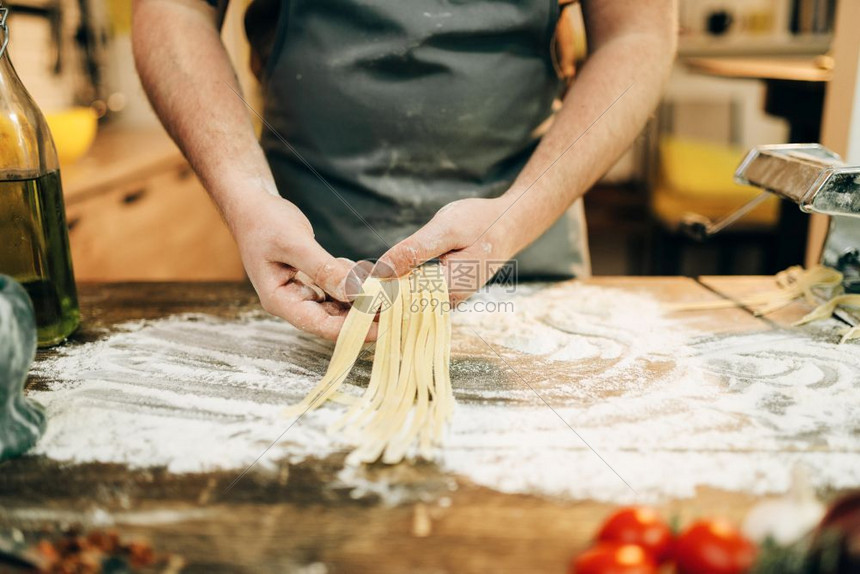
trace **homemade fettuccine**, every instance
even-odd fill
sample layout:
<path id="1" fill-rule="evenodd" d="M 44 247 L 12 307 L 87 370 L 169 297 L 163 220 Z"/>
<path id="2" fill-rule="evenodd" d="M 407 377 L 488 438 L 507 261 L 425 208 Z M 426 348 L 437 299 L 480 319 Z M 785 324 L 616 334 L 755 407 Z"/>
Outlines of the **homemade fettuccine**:
<path id="1" fill-rule="evenodd" d="M 453 412 L 454 401 L 449 374 L 451 332 L 447 285 L 437 267 L 422 267 L 410 276 L 388 281 L 368 278 L 347 317 L 334 349 L 331 361 L 323 378 L 301 403 L 287 409 L 290 416 L 300 416 L 330 400 L 349 403 L 348 411 L 328 430 L 343 433 L 357 445 L 348 458 L 348 463 L 373 462 L 379 459 L 386 463 L 396 463 L 412 453 L 430 459 L 434 447 L 441 443 L 446 424 Z M 361 353 L 364 341 L 377 311 L 379 315 L 378 334 L 369 383 L 363 394 L 358 398 L 338 392 Z"/>

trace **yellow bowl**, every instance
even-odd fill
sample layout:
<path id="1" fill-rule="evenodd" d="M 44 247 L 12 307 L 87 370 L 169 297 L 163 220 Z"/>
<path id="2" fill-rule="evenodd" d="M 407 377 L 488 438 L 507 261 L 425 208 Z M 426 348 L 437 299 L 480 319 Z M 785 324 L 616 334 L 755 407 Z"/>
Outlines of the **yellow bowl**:
<path id="1" fill-rule="evenodd" d="M 94 141 L 98 125 L 96 112 L 88 107 L 77 107 L 45 114 L 58 154 L 60 163 L 64 166 L 72 164 L 87 152 Z"/>

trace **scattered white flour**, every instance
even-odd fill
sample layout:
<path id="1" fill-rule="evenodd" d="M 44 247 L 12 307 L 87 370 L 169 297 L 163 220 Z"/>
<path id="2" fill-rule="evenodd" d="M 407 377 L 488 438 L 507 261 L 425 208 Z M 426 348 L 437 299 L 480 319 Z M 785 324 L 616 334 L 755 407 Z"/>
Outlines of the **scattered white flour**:
<path id="1" fill-rule="evenodd" d="M 627 291 L 568 283 L 548 288 L 522 290 L 515 297 L 497 289 L 475 297 L 454 318 L 452 378 L 458 405 L 440 465 L 444 471 L 500 491 L 618 502 L 693 495 L 698 485 L 760 494 L 786 490 L 794 463 L 804 462 L 816 487 L 846 488 L 860 485 L 860 423 L 855 408 L 860 387 L 860 344 L 837 345 L 805 331 L 771 331 L 716 337 L 694 332 L 679 318 L 665 317 L 655 299 Z M 29 393 L 48 408 L 49 428 L 37 451 L 55 460 L 119 462 L 138 467 L 163 466 L 174 472 L 245 468 L 284 433 L 258 465 L 285 458 L 296 463 L 347 449 L 348 445 L 323 431 L 341 410 L 333 405 L 308 414 L 295 424 L 281 417 L 283 406 L 300 401 L 325 370 L 332 346 L 300 333 L 282 321 L 254 314 L 231 320 L 202 315 L 183 315 L 125 325 L 101 341 L 61 348 L 55 356 L 37 364 L 34 371 L 51 390 Z M 360 473 L 340 472 L 338 481 L 359 490 L 397 498 L 397 484 L 370 484 Z M 369 371 L 369 355 L 353 378 L 364 384 Z"/>

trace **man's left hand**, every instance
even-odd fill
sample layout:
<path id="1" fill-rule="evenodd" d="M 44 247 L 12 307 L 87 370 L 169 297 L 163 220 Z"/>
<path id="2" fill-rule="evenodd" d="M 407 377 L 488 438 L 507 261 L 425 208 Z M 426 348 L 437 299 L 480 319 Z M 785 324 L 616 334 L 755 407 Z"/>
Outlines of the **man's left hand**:
<path id="1" fill-rule="evenodd" d="M 507 199 L 469 198 L 453 202 L 440 209 L 426 225 L 388 250 L 381 258 L 377 269 L 399 277 L 407 274 L 412 269 L 437 257 L 445 268 L 452 305 L 466 299 L 483 286 L 499 268 L 516 253 L 516 233 L 510 229 L 510 215 L 505 212 L 510 204 Z"/>

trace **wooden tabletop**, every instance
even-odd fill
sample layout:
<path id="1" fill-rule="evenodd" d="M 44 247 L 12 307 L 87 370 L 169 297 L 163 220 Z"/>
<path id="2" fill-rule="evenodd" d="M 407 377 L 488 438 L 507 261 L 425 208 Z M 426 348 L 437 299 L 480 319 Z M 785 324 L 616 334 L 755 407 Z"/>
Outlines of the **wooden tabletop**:
<path id="1" fill-rule="evenodd" d="M 413 471 L 428 491 L 424 501 L 387 506 L 371 498 L 354 499 L 347 490 L 330 487 L 343 458 L 333 457 L 292 466 L 283 461 L 274 472 L 250 473 L 228 491 L 236 471 L 173 475 L 162 468 L 133 470 L 117 464 L 63 464 L 34 455 L 0 464 L 0 535 L 17 528 L 33 540 L 43 526 L 73 523 L 98 524 L 96 517 L 108 515 L 123 537 L 146 536 L 157 550 L 178 553 L 189 563 L 186 572 L 509 572 L 564 572 L 569 558 L 584 547 L 612 506 L 594 501 L 575 501 L 520 494 L 505 494 L 458 479 L 455 491 L 445 490 L 446 504 L 439 503 L 433 487 L 445 479 L 432 464 L 419 465 Z M 137 319 L 156 319 L 178 313 L 195 312 L 230 318 L 259 307 L 254 293 L 248 285 L 229 283 L 153 283 L 149 284 L 93 284 L 80 286 L 83 326 L 71 343 L 80 344 L 104 338 L 116 323 Z M 773 287 L 772 278 L 712 278 L 697 280 L 685 278 L 596 278 L 587 284 L 633 290 L 667 302 L 718 300 Z M 809 307 L 799 302 L 764 320 L 739 307 L 691 314 L 690 323 L 714 333 L 740 333 L 780 328 L 803 315 Z M 662 511 L 685 520 L 701 514 L 718 514 L 738 521 L 756 499 L 751 494 L 700 489 L 694 498 L 664 501 Z M 56 383 L 31 377 L 29 389 L 47 390 Z M 58 350 L 41 351 L 37 360 L 46 360 Z M 301 570 L 315 563 L 325 564 L 325 569 Z M 378 470 L 383 479 L 389 469 Z"/>

